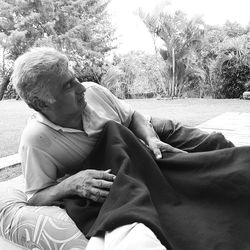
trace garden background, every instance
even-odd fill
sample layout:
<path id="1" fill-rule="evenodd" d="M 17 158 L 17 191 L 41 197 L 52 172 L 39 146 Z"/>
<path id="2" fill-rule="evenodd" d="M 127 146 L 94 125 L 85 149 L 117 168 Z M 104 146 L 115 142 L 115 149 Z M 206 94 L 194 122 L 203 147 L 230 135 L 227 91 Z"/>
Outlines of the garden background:
<path id="1" fill-rule="evenodd" d="M 16 58 L 32 46 L 51 46 L 67 54 L 79 80 L 84 81 L 93 81 L 106 87 L 118 97 L 124 99 L 141 112 L 153 115 L 164 115 L 173 119 L 178 120 L 187 125 L 194 126 L 223 112 L 230 111 L 249 112 L 249 101 L 241 99 L 244 92 L 250 91 L 250 23 L 244 26 L 237 22 L 227 21 L 222 25 L 214 25 L 208 24 L 200 17 L 190 18 L 180 10 L 169 12 L 171 5 L 168 1 L 161 1 L 157 12 L 151 13 L 139 8 L 136 11 L 136 15 L 149 32 L 153 47 L 153 53 L 141 50 L 135 50 L 124 53 L 119 53 L 119 40 L 108 10 L 110 1 L 88 0 L 0 0 L 0 49 L 1 53 L 0 72 L 0 97 L 1 127 L 0 131 L 1 141 L 1 157 L 17 152 L 21 132 L 31 111 L 22 103 L 13 88 L 10 79 L 13 63 Z"/>

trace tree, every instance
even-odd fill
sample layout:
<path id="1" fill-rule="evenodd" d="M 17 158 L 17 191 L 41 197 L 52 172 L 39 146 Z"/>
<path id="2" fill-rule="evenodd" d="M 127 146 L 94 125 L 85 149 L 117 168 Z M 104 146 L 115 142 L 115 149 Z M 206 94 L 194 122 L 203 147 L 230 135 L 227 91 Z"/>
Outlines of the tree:
<path id="1" fill-rule="evenodd" d="M 242 27 L 239 23 L 235 22 L 226 21 L 222 28 L 223 28 L 223 29 L 227 36 L 231 38 L 241 36 L 247 33 L 247 29 Z"/>
<path id="2" fill-rule="evenodd" d="M 9 60 L 14 60 L 31 46 L 52 46 L 66 53 L 71 61 L 73 66 L 81 79 L 91 79 L 98 82 L 103 73 L 102 68 L 105 64 L 104 59 L 104 55 L 113 48 L 112 44 L 113 40 L 113 31 L 106 10 L 108 0 L 12 0 L 1 0 L 0 21 L 0 32 L 6 36 L 8 41 L 8 47 L 5 47 Z"/>
<path id="3" fill-rule="evenodd" d="M 198 54 L 200 62 L 205 74 L 205 80 L 202 85 L 200 83 L 201 91 L 205 95 L 215 97 L 217 94 L 217 83 L 216 79 L 217 75 L 217 66 L 216 59 L 218 55 L 220 50 L 219 47 L 222 42 L 227 38 L 227 35 L 225 31 L 222 27 L 218 26 L 214 26 L 206 25 L 205 28 L 204 36 L 201 50 L 199 54 Z"/>
<path id="4" fill-rule="evenodd" d="M 0 33 L 0 44 L 2 48 L 1 54 L 2 60 L 0 63 L 0 77 L 1 81 L 0 88 L 0 100 L 2 100 L 4 93 L 7 88 L 8 84 L 10 80 L 11 70 L 11 65 L 10 61 L 6 58 L 7 56 L 6 51 L 8 47 L 8 40 L 7 36 L 3 33 Z"/>
<path id="5" fill-rule="evenodd" d="M 173 16 L 166 13 L 160 13 L 158 17 L 147 15 L 141 13 L 140 15 L 150 32 L 161 38 L 165 45 L 161 48 L 160 53 L 165 62 L 169 79 L 168 91 L 170 96 L 181 96 L 183 88 L 192 71 L 197 77 L 200 72 L 201 74 L 201 80 L 203 75 L 202 69 L 197 64 L 197 52 L 200 50 L 204 33 L 202 20 L 200 19 L 187 20 L 185 14 L 179 11 L 176 11 Z"/>
<path id="6" fill-rule="evenodd" d="M 225 39 L 223 43 L 222 42 L 220 46 L 220 50 L 216 59 L 216 69 L 217 77 L 216 75 L 217 83 L 217 97 L 224 98 L 237 98 L 241 97 L 245 89 L 246 84 L 250 81 L 250 37 L 246 35 L 243 35 L 238 37 Z"/>
<path id="7" fill-rule="evenodd" d="M 163 84 L 163 79 L 162 72 L 165 65 L 164 65 L 163 59 L 159 60 L 158 61 L 155 55 L 148 54 L 142 51 L 132 51 L 128 53 L 121 55 L 115 55 L 113 61 L 113 66 L 109 68 L 108 72 L 102 79 L 101 84 L 105 86 L 111 90 L 115 95 L 121 98 L 142 97 L 152 97 L 158 95 L 164 95 L 165 90 Z"/>

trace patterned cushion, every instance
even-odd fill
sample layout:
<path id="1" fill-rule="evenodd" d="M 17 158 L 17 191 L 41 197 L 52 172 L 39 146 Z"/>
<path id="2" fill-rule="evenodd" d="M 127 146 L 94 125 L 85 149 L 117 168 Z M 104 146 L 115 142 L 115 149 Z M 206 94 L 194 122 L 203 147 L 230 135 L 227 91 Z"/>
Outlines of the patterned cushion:
<path id="1" fill-rule="evenodd" d="M 29 249 L 50 250 L 85 250 L 88 241 L 68 216 L 64 209 L 54 206 L 27 206 L 27 197 L 21 190 L 10 188 L 6 188 L 5 190 L 1 190 L 0 199 L 0 236 L 1 236 L 17 244 L 25 247 Z"/>

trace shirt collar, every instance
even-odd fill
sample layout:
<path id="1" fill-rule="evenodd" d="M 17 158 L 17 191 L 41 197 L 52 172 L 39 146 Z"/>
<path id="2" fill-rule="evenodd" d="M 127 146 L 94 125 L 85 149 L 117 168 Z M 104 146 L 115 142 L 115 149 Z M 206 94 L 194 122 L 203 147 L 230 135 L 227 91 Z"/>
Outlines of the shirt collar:
<path id="1" fill-rule="evenodd" d="M 63 132 L 67 132 L 74 133 L 84 132 L 85 131 L 81 130 L 70 128 L 63 127 L 59 125 L 54 124 L 54 123 L 49 120 L 42 114 L 38 112 L 37 112 L 33 115 L 32 115 L 31 119 L 33 119 L 38 122 L 42 123 L 48 126 L 57 131 Z"/>

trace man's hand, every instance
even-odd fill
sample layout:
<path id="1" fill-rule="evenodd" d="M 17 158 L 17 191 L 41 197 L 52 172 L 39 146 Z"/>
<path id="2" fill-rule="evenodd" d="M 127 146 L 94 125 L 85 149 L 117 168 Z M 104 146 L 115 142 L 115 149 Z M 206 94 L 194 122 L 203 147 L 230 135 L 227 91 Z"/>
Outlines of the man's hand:
<path id="1" fill-rule="evenodd" d="M 116 176 L 112 174 L 111 175 L 110 170 L 104 171 L 89 169 L 88 170 L 84 170 L 74 175 L 70 176 L 67 180 L 67 182 L 72 193 L 73 193 L 80 196 L 80 197 L 84 197 L 94 201 L 97 202 L 103 203 L 108 195 L 111 187 Z"/>
<path id="2" fill-rule="evenodd" d="M 162 158 L 162 153 L 160 152 L 167 152 L 184 153 L 188 153 L 185 151 L 181 150 L 177 148 L 175 148 L 168 144 L 163 142 L 158 138 L 156 137 L 154 137 L 149 140 L 148 141 L 148 145 L 149 149 L 153 152 L 157 160 Z"/>
<path id="3" fill-rule="evenodd" d="M 146 120 L 144 116 L 139 113 L 139 112 L 135 111 L 133 115 L 132 120 L 129 126 L 130 130 L 139 138 L 143 140 L 148 146 L 150 150 L 154 153 L 155 157 L 158 159 L 162 158 L 162 153 L 160 152 L 175 152 L 188 153 L 184 151 L 176 148 L 175 148 L 168 144 L 161 141 L 158 136 L 153 127 L 151 123 Z"/>

